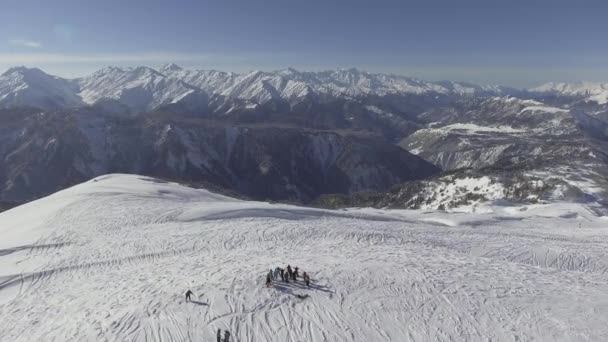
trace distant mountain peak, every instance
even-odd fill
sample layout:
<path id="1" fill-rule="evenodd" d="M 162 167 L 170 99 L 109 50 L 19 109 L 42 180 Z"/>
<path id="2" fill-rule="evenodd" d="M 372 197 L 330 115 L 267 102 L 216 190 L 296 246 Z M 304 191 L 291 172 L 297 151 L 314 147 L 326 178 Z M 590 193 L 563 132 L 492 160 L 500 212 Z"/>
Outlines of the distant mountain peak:
<path id="1" fill-rule="evenodd" d="M 3 76 L 14 74 L 23 74 L 21 75 L 30 74 L 41 74 L 48 75 L 43 71 L 38 68 L 32 68 L 24 66 L 15 66 L 17 67 L 12 67 L 5 71 L 2 75 Z"/>
<path id="2" fill-rule="evenodd" d="M 301 73 L 296 69 L 292 67 L 287 67 L 289 68 L 278 70 L 277 72 L 278 74 L 287 76 L 292 75 L 297 75 Z"/>
<path id="3" fill-rule="evenodd" d="M 169 63 L 162 66 L 161 67 L 159 71 L 164 72 L 176 72 L 184 70 L 183 68 L 178 65 L 174 63 Z"/>

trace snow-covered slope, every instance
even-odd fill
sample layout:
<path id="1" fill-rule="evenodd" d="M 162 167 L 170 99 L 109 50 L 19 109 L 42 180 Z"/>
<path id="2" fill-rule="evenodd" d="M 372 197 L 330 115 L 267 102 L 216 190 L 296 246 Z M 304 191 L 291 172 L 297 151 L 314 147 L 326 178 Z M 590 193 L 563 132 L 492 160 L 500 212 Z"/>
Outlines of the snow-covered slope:
<path id="1" fill-rule="evenodd" d="M 607 220 L 585 206 L 567 203 L 518 207 L 488 206 L 484 214 L 358 209 L 331 211 L 237 200 L 144 177 L 110 174 L 0 214 L 0 336 L 7 341 L 214 341 L 217 329 L 230 330 L 234 341 L 511 341 L 515 340 L 596 341 L 607 340 L 608 291 Z M 270 289 L 263 286 L 268 269 L 289 264 L 311 274 L 312 284 L 276 282 Z M 183 295 L 190 288 L 195 294 L 193 302 L 185 303 Z"/>
<path id="2" fill-rule="evenodd" d="M 608 83 L 592 82 L 578 82 L 574 83 L 550 82 L 529 90 L 533 92 L 555 94 L 559 95 L 580 96 L 584 97 L 589 101 L 593 101 L 601 105 L 608 103 Z"/>
<path id="3" fill-rule="evenodd" d="M 0 108 L 25 106 L 47 108 L 56 108 L 75 107 L 83 105 L 82 101 L 75 93 L 77 87 L 73 82 L 57 77 L 49 75 L 37 68 L 15 67 L 8 70 L 0 76 Z"/>

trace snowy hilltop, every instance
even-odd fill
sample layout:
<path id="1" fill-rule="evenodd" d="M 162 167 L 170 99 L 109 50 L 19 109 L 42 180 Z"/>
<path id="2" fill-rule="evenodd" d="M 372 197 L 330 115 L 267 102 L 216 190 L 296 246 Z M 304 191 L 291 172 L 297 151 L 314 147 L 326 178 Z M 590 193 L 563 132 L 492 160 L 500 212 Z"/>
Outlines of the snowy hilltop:
<path id="1" fill-rule="evenodd" d="M 0 214 L 0 334 L 2 341 L 215 341 L 218 329 L 231 335 L 231 341 L 531 341 L 602 341 L 608 339 L 608 282 L 607 235 L 608 219 L 599 207 L 570 203 L 526 205 L 488 204 L 476 212 L 448 213 L 443 211 L 355 209 L 333 211 L 267 203 L 243 201 L 142 176 L 116 174 L 103 176 Z M 289 265 L 311 275 L 310 287 L 300 278 L 289 283 L 275 279 L 269 288 L 265 286 L 268 270 Z M 183 296 L 189 289 L 193 293 L 188 303 Z"/>

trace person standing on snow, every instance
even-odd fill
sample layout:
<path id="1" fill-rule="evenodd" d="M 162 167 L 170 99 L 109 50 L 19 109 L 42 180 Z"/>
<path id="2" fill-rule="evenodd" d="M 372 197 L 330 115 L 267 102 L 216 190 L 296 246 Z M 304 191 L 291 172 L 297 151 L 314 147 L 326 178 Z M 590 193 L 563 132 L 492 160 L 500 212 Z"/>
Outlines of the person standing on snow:
<path id="1" fill-rule="evenodd" d="M 193 295 L 193 292 L 189 289 L 186 293 L 185 295 L 186 301 L 187 302 L 191 300 L 191 295 Z"/>
<path id="2" fill-rule="evenodd" d="M 288 265 L 287 268 L 288 277 L 291 278 L 293 278 L 293 271 L 290 265 Z"/>
<path id="3" fill-rule="evenodd" d="M 296 278 L 299 277 L 298 271 L 299 269 L 300 268 L 296 267 L 295 266 L 293 279 L 294 281 L 298 279 Z"/>
<path id="4" fill-rule="evenodd" d="M 272 272 L 270 272 L 267 274 L 266 281 L 266 287 L 271 287 L 272 283 Z"/>
<path id="5" fill-rule="evenodd" d="M 285 270 L 282 268 L 280 268 L 280 274 L 282 281 L 285 281 Z"/>
<path id="6" fill-rule="evenodd" d="M 307 287 L 310 287 L 310 279 L 309 275 L 305 272 L 303 274 L 303 278 L 305 282 Z"/>
<path id="7" fill-rule="evenodd" d="M 278 267 L 276 267 L 273 274 L 273 279 L 276 280 L 277 280 L 280 272 L 280 268 Z"/>

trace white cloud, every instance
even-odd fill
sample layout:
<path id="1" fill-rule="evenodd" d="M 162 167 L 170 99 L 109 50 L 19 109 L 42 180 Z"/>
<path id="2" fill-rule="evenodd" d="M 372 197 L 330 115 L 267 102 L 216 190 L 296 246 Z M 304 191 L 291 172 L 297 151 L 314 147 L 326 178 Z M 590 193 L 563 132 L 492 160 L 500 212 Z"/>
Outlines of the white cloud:
<path id="1" fill-rule="evenodd" d="M 14 40 L 9 40 L 9 43 L 12 45 L 30 48 L 41 48 L 42 46 L 43 45 L 39 42 L 30 40 L 20 39 L 12 39 Z"/>

